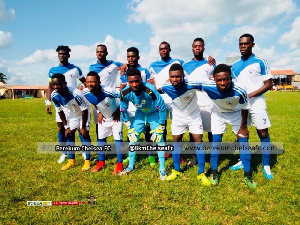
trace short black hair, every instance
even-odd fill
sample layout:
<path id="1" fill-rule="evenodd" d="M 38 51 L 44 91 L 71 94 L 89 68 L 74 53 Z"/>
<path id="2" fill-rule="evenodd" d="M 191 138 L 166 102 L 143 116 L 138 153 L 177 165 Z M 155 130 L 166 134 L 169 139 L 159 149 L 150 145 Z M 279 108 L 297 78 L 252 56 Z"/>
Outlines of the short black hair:
<path id="1" fill-rule="evenodd" d="M 249 37 L 251 40 L 253 44 L 254 42 L 254 37 L 250 34 L 247 33 L 242 35 L 241 34 L 240 38 L 245 37 Z"/>
<path id="2" fill-rule="evenodd" d="M 95 76 L 97 81 L 100 81 L 100 77 L 97 72 L 93 71 L 91 71 L 86 75 L 89 76 Z"/>
<path id="3" fill-rule="evenodd" d="M 127 77 L 129 76 L 133 76 L 137 75 L 141 77 L 141 73 L 138 69 L 134 68 L 130 68 L 132 69 L 128 69 L 126 73 Z"/>
<path id="4" fill-rule="evenodd" d="M 200 38 L 198 37 L 194 39 L 192 46 L 193 46 L 193 45 L 196 41 L 200 41 L 203 42 L 204 46 L 205 44 L 205 43 L 203 39 L 204 38 Z"/>
<path id="5" fill-rule="evenodd" d="M 60 73 L 55 73 L 57 74 L 53 74 L 51 78 L 52 81 L 55 77 L 56 78 L 61 79 L 61 81 L 66 82 L 65 80 L 65 76 L 64 75 Z"/>
<path id="6" fill-rule="evenodd" d="M 161 44 L 159 45 L 164 44 L 168 45 L 169 49 L 171 48 L 169 43 L 165 41 L 164 41 L 160 43 Z"/>
<path id="7" fill-rule="evenodd" d="M 183 68 L 179 63 L 175 63 L 173 64 L 172 64 L 169 70 L 170 71 L 175 71 L 179 70 L 182 71 L 183 74 Z"/>
<path id="8" fill-rule="evenodd" d="M 98 44 L 100 45 L 97 45 L 97 47 L 104 47 L 107 53 L 107 49 L 106 45 L 102 44 Z"/>
<path id="9" fill-rule="evenodd" d="M 127 49 L 127 52 L 134 52 L 138 57 L 139 55 L 139 50 L 135 47 L 131 47 Z"/>
<path id="10" fill-rule="evenodd" d="M 215 76 L 216 73 L 224 72 L 228 72 L 231 76 L 231 70 L 230 66 L 229 66 L 225 64 L 220 64 L 216 66 L 213 72 L 213 76 Z"/>
<path id="11" fill-rule="evenodd" d="M 60 47 L 59 45 L 56 49 L 56 53 L 57 52 L 61 50 L 69 53 L 70 51 L 71 53 L 71 48 L 70 50 L 69 46 L 60 45 Z"/>

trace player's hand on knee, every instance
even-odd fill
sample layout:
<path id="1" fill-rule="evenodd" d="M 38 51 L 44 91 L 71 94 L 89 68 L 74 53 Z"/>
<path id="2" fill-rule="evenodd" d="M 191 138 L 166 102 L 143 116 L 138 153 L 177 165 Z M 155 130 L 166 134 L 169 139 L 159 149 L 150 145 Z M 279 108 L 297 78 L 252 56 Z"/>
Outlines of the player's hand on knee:
<path id="1" fill-rule="evenodd" d="M 103 113 L 98 112 L 98 123 L 101 124 L 103 123 L 101 122 L 105 122 L 105 117 L 101 114 Z"/>
<path id="2" fill-rule="evenodd" d="M 130 142 L 137 142 L 137 140 L 138 132 L 134 129 L 136 128 L 129 128 L 127 134 L 128 132 L 128 137 Z"/>
<path id="3" fill-rule="evenodd" d="M 88 130 L 85 128 L 81 128 L 80 131 L 81 134 L 84 139 L 87 139 L 89 136 Z"/>
<path id="4" fill-rule="evenodd" d="M 72 132 L 70 128 L 65 128 L 65 137 L 68 138 L 72 135 Z"/>
<path id="5" fill-rule="evenodd" d="M 150 139 L 151 141 L 156 142 L 160 142 L 163 136 L 164 131 L 165 129 L 165 125 L 159 125 L 157 128 L 151 131 L 150 130 L 150 135 L 152 132 L 152 135 Z"/>
<path id="6" fill-rule="evenodd" d="M 236 136 L 238 137 L 236 138 L 248 138 L 249 140 L 249 132 L 247 128 L 248 127 L 244 128 L 240 128 Z"/>

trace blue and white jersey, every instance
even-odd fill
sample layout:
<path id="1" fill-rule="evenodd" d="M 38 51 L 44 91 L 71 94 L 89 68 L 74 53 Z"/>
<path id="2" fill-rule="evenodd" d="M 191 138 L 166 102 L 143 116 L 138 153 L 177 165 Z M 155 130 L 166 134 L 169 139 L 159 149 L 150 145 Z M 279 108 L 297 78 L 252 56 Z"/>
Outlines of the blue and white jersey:
<path id="1" fill-rule="evenodd" d="M 197 104 L 197 100 L 196 89 L 201 89 L 203 85 L 199 82 L 189 82 L 185 79 L 184 82 L 181 87 L 177 88 L 176 88 L 169 82 L 165 83 L 162 87 L 162 91 L 170 96 L 172 100 L 172 105 L 171 103 L 172 111 L 173 115 L 180 116 L 184 116 L 182 117 L 189 115 L 199 108 Z"/>
<path id="2" fill-rule="evenodd" d="M 67 96 L 63 96 L 54 90 L 51 94 L 51 98 L 58 113 L 59 112 L 64 111 L 67 116 L 76 117 L 81 117 L 82 115 L 82 111 L 86 110 L 87 109 L 87 105 L 81 91 L 77 89 L 67 86 L 68 92 L 67 91 Z"/>
<path id="3" fill-rule="evenodd" d="M 265 80 L 269 80 L 272 76 L 268 64 L 266 60 L 252 54 L 247 60 L 243 60 L 242 58 L 233 64 L 231 69 L 232 73 L 232 78 L 241 84 L 246 88 L 248 94 L 253 92 L 257 90 L 263 86 Z M 255 97 L 250 99 L 251 108 L 262 109 L 266 109 L 266 104 L 265 99 L 263 95 Z"/>
<path id="4" fill-rule="evenodd" d="M 159 112 L 159 124 L 164 124 L 166 119 L 166 106 L 161 96 L 153 85 L 146 82 L 143 82 L 142 92 L 137 96 L 130 88 L 128 84 L 125 88 L 124 88 L 120 94 L 121 95 L 120 108 L 122 118 L 124 122 L 128 121 L 130 118 L 127 110 L 128 108 L 129 102 L 132 102 L 135 107 L 137 112 L 139 111 L 142 112 L 147 115 L 148 114 Z"/>
<path id="5" fill-rule="evenodd" d="M 181 65 L 185 62 L 182 60 L 178 59 L 174 59 L 170 57 L 170 58 L 168 61 L 160 60 L 155 61 L 150 64 L 149 71 L 151 75 L 151 78 L 155 78 L 156 87 L 157 89 L 161 88 L 164 83 L 169 79 L 169 70 L 172 64 L 177 63 L 181 64 Z"/>
<path id="6" fill-rule="evenodd" d="M 210 82 L 210 79 L 213 73 L 214 67 L 216 66 L 213 66 L 209 65 L 207 60 L 205 59 L 197 61 L 193 59 L 183 64 L 183 68 L 187 75 L 187 79 L 190 81 L 205 82 Z M 201 107 L 208 106 L 212 106 L 213 104 L 211 100 L 205 92 L 202 92 L 198 91 L 197 94 L 198 100 L 197 104 Z"/>
<path id="7" fill-rule="evenodd" d="M 80 68 L 74 65 L 69 63 L 68 65 L 64 66 L 63 67 L 60 63 L 57 67 L 54 67 L 50 68 L 48 73 L 49 81 L 50 83 L 52 80 L 52 75 L 58 73 L 60 73 L 64 75 L 68 86 L 70 86 L 74 88 L 77 88 L 77 78 L 80 79 L 84 77 Z"/>
<path id="8" fill-rule="evenodd" d="M 215 82 L 205 82 L 203 83 L 202 84 L 202 90 L 205 91 L 212 100 L 214 104 L 212 111 L 213 110 L 219 112 L 230 112 L 239 111 L 242 109 L 249 109 L 250 107 L 248 100 L 248 97 L 245 89 L 240 86 L 235 82 L 232 82 L 232 84 L 228 91 L 223 92 L 219 91 Z"/>
<path id="9" fill-rule="evenodd" d="M 101 84 L 101 89 L 98 93 L 97 95 L 92 94 L 88 88 L 86 88 L 83 90 L 83 94 L 86 99 L 97 108 L 97 112 L 99 112 L 107 119 L 113 116 L 111 115 L 118 109 L 119 105 L 120 104 L 116 102 L 117 94 L 113 91 L 109 90 L 102 85 Z"/>
<path id="10" fill-rule="evenodd" d="M 138 64 L 136 68 L 137 69 L 141 72 L 141 77 L 143 82 L 145 82 L 150 79 L 151 76 L 149 71 L 148 70 L 148 69 L 142 67 Z M 126 84 L 128 82 L 127 80 L 127 76 L 125 71 L 125 74 L 120 76 L 120 79 L 122 84 Z"/>
<path id="11" fill-rule="evenodd" d="M 97 72 L 100 77 L 101 84 L 114 90 L 116 89 L 116 85 L 118 77 L 118 70 L 117 70 L 121 65 L 122 67 L 122 63 L 117 62 L 109 60 L 107 60 L 104 64 L 100 64 L 98 61 L 94 64 L 90 65 L 89 70 L 90 71 L 92 71 Z"/>

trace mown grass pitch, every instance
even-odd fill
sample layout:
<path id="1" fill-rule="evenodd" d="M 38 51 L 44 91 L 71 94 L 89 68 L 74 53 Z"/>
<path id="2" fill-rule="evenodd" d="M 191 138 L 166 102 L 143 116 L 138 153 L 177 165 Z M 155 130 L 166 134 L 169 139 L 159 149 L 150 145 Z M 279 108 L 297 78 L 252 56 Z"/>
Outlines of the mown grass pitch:
<path id="1" fill-rule="evenodd" d="M 259 185 L 255 191 L 250 191 L 242 181 L 243 171 L 228 171 L 229 164 L 235 162 L 239 156 L 225 155 L 220 156 L 220 168 L 223 172 L 218 187 L 203 187 L 196 179 L 197 168 L 195 167 L 185 172 L 183 177 L 171 182 L 162 181 L 158 179 L 158 167 L 153 168 L 149 166 L 147 158 L 140 156 L 137 165 L 137 170 L 125 177 L 111 176 L 116 161 L 116 157 L 109 157 L 106 169 L 98 173 L 80 172 L 83 161 L 82 157 L 77 156 L 77 166 L 67 171 L 60 171 L 61 164 L 57 164 L 58 154 L 36 154 L 36 142 L 57 142 L 57 129 L 54 116 L 46 116 L 43 99 L 0 100 L 0 123 L 1 127 L 0 136 L 0 180 L 1 184 L 0 197 L 0 224 L 90 224 L 94 223 L 103 224 L 131 223 L 142 224 L 193 224 L 214 223 L 232 224 L 249 223 L 256 224 L 260 223 L 293 224 L 299 222 L 300 182 L 299 176 L 300 122 L 300 93 L 269 92 L 265 95 L 267 100 L 269 114 L 272 124 L 270 131 L 271 141 L 284 142 L 284 154 L 271 157 L 274 180 L 269 181 L 264 178 L 261 169 L 261 156 L 253 156 L 253 178 Z M 96 196 L 97 205 L 34 207 L 26 206 L 26 202 L 31 200 L 58 201 L 76 201 L 87 200 L 90 195 Z M 250 128 L 251 141 L 259 141 L 255 130 Z M 229 132 L 224 137 L 224 141 L 234 141 L 233 135 Z M 167 173 L 172 169 L 172 159 L 166 161 Z M 92 140 L 95 141 L 94 125 L 92 125 Z M 206 170 L 209 167 L 207 159 Z"/>

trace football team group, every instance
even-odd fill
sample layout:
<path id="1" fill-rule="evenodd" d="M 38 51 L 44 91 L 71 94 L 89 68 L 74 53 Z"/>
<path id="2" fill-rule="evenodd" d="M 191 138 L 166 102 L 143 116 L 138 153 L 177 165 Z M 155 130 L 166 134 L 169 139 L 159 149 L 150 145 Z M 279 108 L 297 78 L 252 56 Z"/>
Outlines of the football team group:
<path id="1" fill-rule="evenodd" d="M 202 38 L 196 38 L 192 44 L 193 58 L 188 62 L 170 57 L 171 48 L 169 43 L 163 41 L 159 46 L 159 52 L 161 59 L 151 63 L 148 69 L 139 65 L 139 50 L 134 47 L 127 48 L 127 63 L 122 63 L 111 60 L 107 60 L 108 50 L 106 46 L 101 44 L 96 47 L 97 62 L 89 66 L 89 71 L 85 77 L 80 68 L 69 63 L 71 49 L 67 46 L 58 46 L 56 50 L 58 54 L 59 65 L 50 69 L 48 74 L 49 78 L 48 99 L 46 103 L 46 112 L 51 115 L 51 100 L 55 107 L 58 130 L 58 138 L 60 145 L 74 145 L 76 130 L 83 145 L 90 145 L 91 141 L 89 131 L 91 115 L 94 115 L 98 146 L 104 146 L 108 136 L 112 135 L 115 143 L 117 158 L 117 162 L 113 175 L 122 175 L 130 173 L 135 167 L 136 151 L 128 151 L 128 157 L 123 157 L 121 148 L 123 123 L 127 128 L 127 136 L 129 145 L 138 145 L 141 133 L 144 133 L 146 142 L 154 142 L 158 145 L 163 145 L 167 136 L 167 121 L 171 121 L 171 131 L 174 150 L 172 154 L 174 168 L 167 176 L 165 166 L 165 159 L 170 156 L 165 151 L 157 151 L 159 167 L 160 180 L 173 180 L 182 175 L 180 164 L 183 160 L 181 154 L 183 134 L 188 130 L 190 134 L 190 140 L 197 149 L 188 164 L 193 165 L 198 163 L 198 172 L 197 179 L 205 186 L 217 185 L 219 180 L 218 167 L 218 161 L 223 134 L 226 130 L 227 124 L 230 124 L 240 146 L 248 146 L 249 132 L 247 128 L 252 123 L 255 127 L 261 142 L 262 149 L 268 149 L 271 145 L 268 129 L 271 124 L 268 116 L 265 99 L 263 94 L 272 88 L 271 76 L 267 61 L 253 54 L 252 50 L 255 45 L 254 38 L 251 34 L 243 34 L 239 39 L 239 46 L 241 58 L 230 66 L 223 64 L 216 65 L 213 57 L 204 58 L 205 43 Z M 249 188 L 254 188 L 258 185 L 253 181 L 251 171 L 251 150 L 240 152 L 240 160 L 229 168 L 233 170 L 244 169 L 244 180 Z M 202 140 L 204 131 L 208 132 L 208 138 L 211 145 L 210 158 L 210 177 L 205 176 L 205 150 Z M 274 177 L 270 167 L 270 150 L 262 151 L 262 168 L 265 178 L 270 180 Z M 68 163 L 60 169 L 67 170 L 75 165 L 75 152 L 63 152 L 58 161 L 62 164 L 68 157 Z M 91 172 L 97 172 L 105 167 L 105 152 L 99 150 L 97 163 Z M 81 171 L 88 171 L 91 166 L 89 152 L 84 152 L 83 156 L 85 160 Z M 148 158 L 151 166 L 156 165 L 156 160 L 150 152 Z M 77 78 L 83 83 L 77 89 Z M 116 88 L 118 80 L 120 76 L 120 88 Z M 122 166 L 126 163 L 127 167 Z"/>

